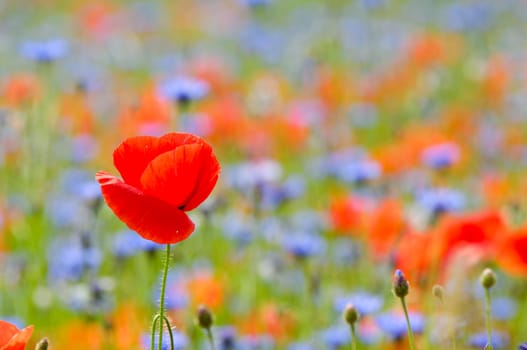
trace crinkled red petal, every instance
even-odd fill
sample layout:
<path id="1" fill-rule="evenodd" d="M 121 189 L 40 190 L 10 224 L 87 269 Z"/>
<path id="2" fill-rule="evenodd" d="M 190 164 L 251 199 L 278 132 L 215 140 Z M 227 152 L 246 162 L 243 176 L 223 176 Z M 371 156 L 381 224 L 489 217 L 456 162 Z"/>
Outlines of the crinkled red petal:
<path id="1" fill-rule="evenodd" d="M 119 145 L 115 150 L 113 154 L 114 164 L 120 173 L 125 182 L 135 187 L 140 188 L 140 178 L 146 168 L 151 161 L 159 155 L 172 150 L 179 146 L 188 144 L 203 143 L 202 139 L 194 135 L 185 133 L 169 133 L 159 138 L 150 136 L 140 136 L 128 138 Z"/>
<path id="2" fill-rule="evenodd" d="M 103 197 L 110 208 L 118 218 L 126 224 L 131 229 L 135 231 L 144 238 L 161 244 L 176 243 L 185 239 L 193 232 L 195 227 L 193 223 L 187 215 L 176 207 L 159 199 L 150 196 L 138 189 L 123 182 L 119 179 L 106 172 L 100 172 L 96 173 L 96 178 L 101 187 Z"/>

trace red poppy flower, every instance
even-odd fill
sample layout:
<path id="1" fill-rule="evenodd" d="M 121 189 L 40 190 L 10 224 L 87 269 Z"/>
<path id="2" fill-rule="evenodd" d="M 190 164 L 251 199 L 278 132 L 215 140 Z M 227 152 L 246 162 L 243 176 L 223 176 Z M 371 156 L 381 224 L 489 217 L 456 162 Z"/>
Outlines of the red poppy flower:
<path id="1" fill-rule="evenodd" d="M 217 181 L 221 169 L 210 145 L 197 136 L 184 133 L 170 133 L 160 137 L 143 136 L 128 138 L 113 153 L 114 164 L 122 176 L 122 180 L 106 172 L 100 171 L 95 176 L 101 187 L 103 197 L 114 214 L 130 228 L 146 239 L 162 244 L 175 243 L 186 239 L 194 230 L 194 225 L 185 212 L 194 209 L 208 197 Z"/>
<path id="2" fill-rule="evenodd" d="M 0 320 L 0 350 L 23 350 L 32 334 L 33 330 L 33 326 L 29 326 L 21 330 L 20 330 L 15 326 L 5 321 Z"/>

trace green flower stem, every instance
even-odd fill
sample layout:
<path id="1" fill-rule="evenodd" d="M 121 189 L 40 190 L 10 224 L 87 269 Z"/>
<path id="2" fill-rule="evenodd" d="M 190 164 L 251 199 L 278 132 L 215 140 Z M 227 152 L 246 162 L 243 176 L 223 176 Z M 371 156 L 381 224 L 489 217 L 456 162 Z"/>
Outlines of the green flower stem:
<path id="1" fill-rule="evenodd" d="M 160 299 L 159 314 L 159 322 L 160 330 L 159 328 L 158 346 L 158 350 L 162 350 L 163 328 L 163 323 L 165 319 L 164 312 L 164 304 L 166 285 L 168 270 L 169 263 L 170 259 L 170 244 L 166 244 L 166 256 L 163 273 L 162 279 Z M 152 346 L 152 350 L 154 350 L 153 348 Z"/>
<path id="2" fill-rule="evenodd" d="M 485 296 L 486 318 L 487 340 L 487 345 L 486 349 L 489 350 L 493 350 L 492 341 L 492 337 L 491 316 L 491 305 L 490 292 L 490 288 L 485 288 Z"/>
<path id="3" fill-rule="evenodd" d="M 206 329 L 208 339 L 210 344 L 211 350 L 216 350 L 216 349 L 213 336 L 211 331 L 210 327 Z"/>
<path id="4" fill-rule="evenodd" d="M 171 328 L 170 322 L 166 316 L 163 316 L 163 318 L 166 324 L 167 329 L 168 329 L 170 340 L 171 350 L 175 350 L 174 340 L 173 335 L 172 326 Z"/>
<path id="5" fill-rule="evenodd" d="M 355 325 L 353 324 L 350 325 L 351 337 L 351 349 L 353 350 L 357 350 L 357 341 L 355 329 Z"/>
<path id="6" fill-rule="evenodd" d="M 416 350 L 415 345 L 413 333 L 411 327 L 409 316 L 406 304 L 405 298 L 404 297 L 400 297 L 407 325 L 408 334 L 410 349 L 412 350 Z"/>

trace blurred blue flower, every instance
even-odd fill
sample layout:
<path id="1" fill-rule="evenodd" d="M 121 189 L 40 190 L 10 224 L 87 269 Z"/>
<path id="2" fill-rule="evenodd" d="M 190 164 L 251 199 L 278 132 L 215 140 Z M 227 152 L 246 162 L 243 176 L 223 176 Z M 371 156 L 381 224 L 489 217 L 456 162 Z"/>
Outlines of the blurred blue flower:
<path id="1" fill-rule="evenodd" d="M 527 350 L 527 342 L 525 343 L 523 343 L 518 346 L 518 350 Z"/>
<path id="2" fill-rule="evenodd" d="M 254 232 L 254 224 L 247 220 L 240 214 L 236 212 L 232 212 L 225 215 L 223 222 L 222 228 L 222 232 L 224 236 L 235 241 L 238 245 L 243 246 L 249 243 L 253 240 Z"/>
<path id="3" fill-rule="evenodd" d="M 458 191 L 446 188 L 436 188 L 432 189 L 424 190 L 417 194 L 417 204 L 432 213 L 436 213 L 453 212 L 461 210 L 465 205 L 465 197 L 463 193 Z"/>
<path id="4" fill-rule="evenodd" d="M 173 328 L 173 332 L 174 350 L 183 350 L 189 345 L 189 341 L 188 337 L 184 334 L 174 329 Z M 163 350 L 170 350 L 171 348 L 170 340 L 170 336 L 168 332 L 163 334 L 162 347 Z M 149 349 L 151 341 L 151 334 L 146 334 L 146 333 L 141 336 L 142 344 L 145 349 Z M 156 334 L 154 341 L 154 349 L 157 349 L 159 344 L 158 334 Z"/>
<path id="5" fill-rule="evenodd" d="M 457 31 L 462 31 L 485 30 L 491 26 L 494 18 L 494 14 L 492 8 L 487 4 L 483 2 L 453 2 L 446 7 L 446 12 L 445 16 L 446 26 L 448 30 Z"/>
<path id="6" fill-rule="evenodd" d="M 213 327 L 214 340 L 216 345 L 217 350 L 234 350 L 238 349 L 237 333 L 235 328 L 230 326 L 224 326 L 222 327 Z M 207 348 L 209 347 L 207 343 Z"/>
<path id="7" fill-rule="evenodd" d="M 314 350 L 315 348 L 310 344 L 306 342 L 295 342 L 297 343 L 290 344 L 287 348 L 287 350 Z"/>
<path id="8" fill-rule="evenodd" d="M 351 339 L 349 327 L 343 326 L 334 326 L 326 329 L 320 333 L 321 338 L 323 342 L 329 349 L 333 349 L 335 350 L 349 343 Z"/>
<path id="9" fill-rule="evenodd" d="M 135 254 L 146 251 L 151 251 L 161 249 L 163 245 L 145 239 L 138 235 L 135 231 L 129 230 L 124 230 L 115 235 L 112 246 L 112 251 L 115 256 L 119 258 L 123 258 L 135 255 Z"/>
<path id="10" fill-rule="evenodd" d="M 511 318 L 515 316 L 518 310 L 517 303 L 516 301 L 510 298 L 504 297 L 500 297 L 496 298 L 493 298 L 491 306 L 491 311 L 493 319 L 502 320 L 506 320 Z"/>
<path id="11" fill-rule="evenodd" d="M 296 233 L 290 233 L 282 238 L 282 245 L 285 250 L 292 255 L 297 258 L 306 258 L 322 254 L 326 248 L 326 243 L 323 238 L 316 234 L 298 232 Z"/>
<path id="12" fill-rule="evenodd" d="M 427 166 L 433 169 L 442 169 L 447 168 L 451 166 L 459 160 L 460 154 L 459 148 L 456 144 L 449 142 L 433 145 L 426 148 L 422 153 L 422 162 Z"/>
<path id="13" fill-rule="evenodd" d="M 486 347 L 487 343 L 487 332 L 480 332 L 469 337 L 467 344 L 472 347 L 482 349 Z M 491 339 L 492 345 L 494 349 L 505 349 L 508 345 L 508 337 L 506 334 L 494 331 L 493 330 Z"/>
<path id="14" fill-rule="evenodd" d="M 299 197 L 304 193 L 305 184 L 304 179 L 299 176 L 290 176 L 281 184 L 270 184 L 264 185 L 260 187 L 261 191 L 261 202 L 262 208 L 267 209 L 273 209 L 285 202 Z"/>
<path id="15" fill-rule="evenodd" d="M 36 62 L 43 63 L 49 63 L 61 58 L 67 54 L 68 50 L 68 43 L 63 39 L 57 39 L 59 38 L 45 41 L 28 41 L 22 44 L 20 50 L 23 57 L 27 58 Z"/>
<path id="16" fill-rule="evenodd" d="M 86 271 L 92 271 L 98 269 L 102 261 L 103 256 L 101 251 L 97 248 L 92 246 L 85 246 L 79 237 L 72 237 L 68 239 L 57 239 L 50 244 L 48 251 L 48 277 L 52 282 L 63 281 L 79 280 Z"/>
<path id="17" fill-rule="evenodd" d="M 189 77 L 181 76 L 165 81 L 159 85 L 158 90 L 161 96 L 165 97 L 165 98 L 177 103 L 184 104 L 204 98 L 208 93 L 210 88 L 208 84 L 204 81 Z"/>
<path id="18" fill-rule="evenodd" d="M 362 315 L 366 315 L 373 314 L 377 312 L 383 307 L 384 301 L 381 296 L 362 291 L 358 291 L 348 296 L 336 298 L 334 302 L 334 309 L 340 314 L 345 310 L 346 305 L 350 303 L 354 305 L 358 312 Z"/>
<path id="19" fill-rule="evenodd" d="M 393 340 L 398 340 L 406 336 L 407 332 L 407 326 L 405 317 L 403 313 L 393 312 L 389 312 L 378 315 L 375 319 L 375 321 L 380 330 Z M 414 312 L 410 312 L 409 317 L 412 330 L 415 333 L 422 333 L 424 329 L 424 318 L 422 314 Z"/>

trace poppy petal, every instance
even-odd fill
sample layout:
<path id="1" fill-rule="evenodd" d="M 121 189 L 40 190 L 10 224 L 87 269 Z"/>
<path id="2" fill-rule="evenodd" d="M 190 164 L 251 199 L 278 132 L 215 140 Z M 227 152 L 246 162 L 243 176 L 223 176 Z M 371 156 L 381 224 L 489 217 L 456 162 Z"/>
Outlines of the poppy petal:
<path id="1" fill-rule="evenodd" d="M 198 174 L 197 184 L 196 185 L 194 191 L 182 210 L 189 211 L 195 208 L 203 202 L 210 194 L 217 183 L 220 172 L 220 166 L 218 161 L 214 154 L 212 149 L 209 145 L 205 144 L 200 153 L 201 161 L 202 166 Z"/>
<path id="2" fill-rule="evenodd" d="M 195 227 L 193 223 L 185 213 L 176 207 L 156 198 L 150 196 L 138 189 L 123 182 L 119 179 L 106 172 L 101 171 L 96 174 L 96 178 L 100 185 L 104 199 L 114 214 L 130 228 L 138 233 L 144 238 L 161 244 L 176 243 L 185 239 L 193 232 Z"/>
<path id="3" fill-rule="evenodd" d="M 113 153 L 114 164 L 125 182 L 135 187 L 140 187 L 140 178 L 148 164 L 157 154 L 157 138 L 149 136 L 140 136 L 126 139 L 117 147 Z"/>
<path id="4" fill-rule="evenodd" d="M 191 144 L 178 147 L 172 151 L 161 154 L 152 161 L 144 172 L 141 178 L 141 185 L 144 191 L 149 195 L 160 199 L 178 208 L 182 209 L 186 204 L 194 192 L 196 187 L 200 169 L 202 168 L 202 153 L 204 148 L 202 144 Z"/>
<path id="5" fill-rule="evenodd" d="M 33 332 L 33 326 L 28 326 L 20 331 L 10 339 L 8 343 L 4 345 L 1 349 L 4 350 L 24 350 L 28 341 L 31 336 Z"/>
<path id="6" fill-rule="evenodd" d="M 203 143 L 202 139 L 194 135 L 185 133 L 169 133 L 159 138 L 150 136 L 140 136 L 128 138 L 119 145 L 115 150 L 113 154 L 114 164 L 120 173 L 125 182 L 135 187 L 140 188 L 140 179 L 142 174 L 150 162 L 159 155 L 174 149 L 179 146 L 187 144 Z"/>
<path id="7" fill-rule="evenodd" d="M 0 321 L 0 345 L 5 344 L 16 334 L 19 332 L 18 328 L 14 325 L 8 322 L 1 320 Z"/>

